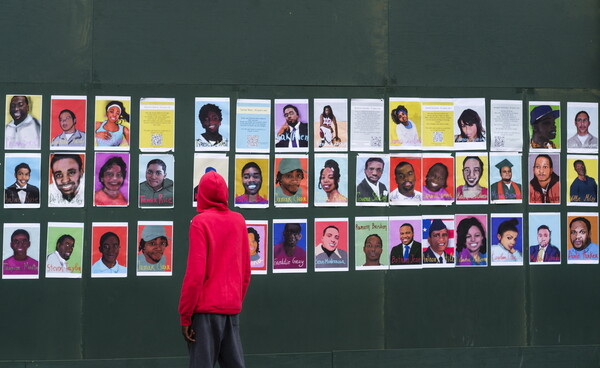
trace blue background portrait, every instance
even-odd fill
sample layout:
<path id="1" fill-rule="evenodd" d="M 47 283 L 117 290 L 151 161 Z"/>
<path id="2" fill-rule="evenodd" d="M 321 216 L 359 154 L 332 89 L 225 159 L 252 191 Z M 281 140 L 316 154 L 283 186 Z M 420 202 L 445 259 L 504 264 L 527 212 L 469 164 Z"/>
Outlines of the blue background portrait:
<path id="1" fill-rule="evenodd" d="M 499 241 L 497 237 L 498 229 L 499 225 L 503 222 L 515 218 L 518 220 L 517 228 L 518 234 L 514 248 L 523 254 L 523 221 L 522 217 L 510 216 L 505 217 L 491 217 L 491 230 L 488 237 L 490 245 L 499 244 Z"/>

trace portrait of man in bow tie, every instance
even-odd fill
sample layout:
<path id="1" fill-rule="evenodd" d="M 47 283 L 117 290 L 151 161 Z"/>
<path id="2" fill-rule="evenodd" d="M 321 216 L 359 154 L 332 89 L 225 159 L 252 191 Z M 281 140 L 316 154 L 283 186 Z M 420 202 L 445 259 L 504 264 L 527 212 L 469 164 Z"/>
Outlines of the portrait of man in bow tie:
<path id="1" fill-rule="evenodd" d="M 39 198 L 40 196 L 38 187 L 35 186 L 29 183 L 32 170 L 28 163 L 22 162 L 14 167 L 14 174 L 15 182 L 9 186 L 5 188 L 5 204 L 39 204 Z"/>

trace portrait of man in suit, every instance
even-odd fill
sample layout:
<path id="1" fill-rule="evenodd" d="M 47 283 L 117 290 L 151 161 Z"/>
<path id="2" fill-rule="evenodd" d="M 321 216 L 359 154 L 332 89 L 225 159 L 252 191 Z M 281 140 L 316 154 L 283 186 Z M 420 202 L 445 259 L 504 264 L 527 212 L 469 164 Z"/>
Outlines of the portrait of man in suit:
<path id="1" fill-rule="evenodd" d="M 434 219 L 431 223 L 428 233 L 428 242 L 429 246 L 423 253 L 423 264 L 433 264 L 437 263 L 442 264 L 454 264 L 454 256 L 450 254 L 446 251 L 449 243 L 449 231 L 443 221 L 439 219 Z"/>
<path id="2" fill-rule="evenodd" d="M 284 106 L 283 111 L 285 119 L 284 123 L 278 131 L 276 135 L 276 147 L 287 147 L 291 148 L 302 147 L 308 147 L 308 124 L 300 121 L 300 115 L 298 109 L 295 105 L 289 104 Z"/>
<path id="3" fill-rule="evenodd" d="M 551 231 L 547 225 L 540 225 L 537 230 L 537 238 L 538 244 L 530 247 L 530 263 L 541 262 L 556 262 L 560 263 L 560 252 L 559 248 L 551 244 Z"/>
<path id="4" fill-rule="evenodd" d="M 23 204 L 28 203 L 35 204 L 39 204 L 39 188 L 28 183 L 30 179 L 31 169 L 29 165 L 23 162 L 17 165 L 14 170 L 14 174 L 16 182 L 5 188 L 5 204 Z"/>
<path id="5" fill-rule="evenodd" d="M 421 256 L 422 244 L 414 240 L 414 227 L 409 223 L 403 223 L 399 229 L 399 234 L 401 243 L 393 247 L 390 253 L 390 265 L 415 264 L 421 264 Z"/>
<path id="6" fill-rule="evenodd" d="M 366 160 L 364 172 L 365 178 L 358 184 L 357 189 L 356 198 L 357 202 L 388 202 L 388 191 L 386 185 L 380 182 L 383 172 L 385 164 L 382 158 L 378 157 L 371 157 Z"/>

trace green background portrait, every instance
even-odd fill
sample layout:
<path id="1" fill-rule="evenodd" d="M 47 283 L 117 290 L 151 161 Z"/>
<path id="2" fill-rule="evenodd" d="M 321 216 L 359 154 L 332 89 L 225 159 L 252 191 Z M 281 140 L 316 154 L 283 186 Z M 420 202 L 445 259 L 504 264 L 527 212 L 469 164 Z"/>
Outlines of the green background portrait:
<path id="1" fill-rule="evenodd" d="M 83 223 L 81 227 L 62 226 L 52 227 L 48 226 L 46 258 L 50 254 L 56 251 L 57 241 L 60 236 L 67 234 L 72 236 L 75 240 L 73 251 L 68 261 L 67 262 L 69 267 L 79 267 L 79 271 L 75 271 L 71 273 L 82 273 L 82 258 L 84 241 L 83 243 Z"/>
<path id="2" fill-rule="evenodd" d="M 382 251 L 380 259 L 380 265 L 389 265 L 388 240 L 388 223 L 387 218 L 384 220 L 379 220 L 376 218 L 373 220 L 355 220 L 355 263 L 356 267 L 360 267 L 364 265 L 366 261 L 365 254 L 363 250 L 364 244 L 367 237 L 372 234 L 376 234 L 380 236 L 382 240 Z M 359 229 L 360 226 L 365 226 L 370 225 L 369 229 Z M 379 228 L 372 228 L 374 224 Z"/>
<path id="3" fill-rule="evenodd" d="M 558 109 L 560 112 L 560 116 L 555 119 L 556 130 L 556 134 L 555 138 L 550 141 L 556 145 L 556 149 L 561 149 L 561 121 L 564 117 L 563 111 L 560 111 L 561 109 L 559 105 L 549 105 L 553 111 Z M 533 126 L 531 123 L 531 112 L 535 107 L 544 105 L 544 104 L 531 105 L 529 105 L 527 120 L 527 124 L 529 131 L 529 138 L 531 139 L 533 136 Z M 530 146 L 530 143 L 527 143 L 526 146 Z"/>

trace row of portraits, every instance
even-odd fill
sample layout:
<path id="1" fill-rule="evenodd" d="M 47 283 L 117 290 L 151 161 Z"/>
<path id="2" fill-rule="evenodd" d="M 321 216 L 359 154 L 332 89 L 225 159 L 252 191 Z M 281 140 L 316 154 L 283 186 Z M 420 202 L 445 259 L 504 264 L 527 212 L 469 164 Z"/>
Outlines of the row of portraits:
<path id="1" fill-rule="evenodd" d="M 90 272 L 92 278 L 113 277 L 127 277 L 129 266 L 135 264 L 136 276 L 171 276 L 173 269 L 173 221 L 138 221 L 136 230 L 137 242 L 128 247 L 128 224 L 124 222 L 93 222 L 91 239 L 84 238 L 84 223 L 49 222 L 47 228 L 47 242 L 43 245 L 40 223 L 5 223 L 3 229 L 3 254 L 2 279 L 16 279 L 39 278 L 39 273 L 44 273 L 46 278 L 81 278 L 84 271 Z M 90 260 L 85 262 L 83 256 L 90 247 Z M 135 262 L 127 258 L 130 253 L 135 253 Z M 128 248 L 133 248 L 136 250 L 129 253 Z"/>
<path id="2" fill-rule="evenodd" d="M 561 222 L 561 213 L 530 213 L 528 222 L 524 223 L 523 214 L 490 214 L 488 223 L 488 214 L 462 215 L 383 217 L 356 217 L 354 223 L 354 246 L 350 242 L 349 223 L 347 218 L 318 218 L 314 220 L 314 238 L 308 239 L 307 219 L 281 220 L 275 218 L 272 222 L 272 241 L 269 242 L 268 221 L 247 221 L 252 269 L 254 273 L 267 274 L 267 264 L 270 259 L 273 273 L 284 273 L 307 272 L 308 257 L 313 258 L 314 271 L 347 271 L 350 267 L 350 254 L 354 252 L 354 265 L 357 270 L 377 269 L 498 266 L 522 266 L 526 257 L 532 265 L 556 265 L 565 260 L 569 264 L 598 264 L 598 213 L 568 213 L 566 223 Z M 528 227 L 528 240 L 525 239 L 524 227 Z M 562 234 L 561 227 L 566 230 Z"/>
<path id="3" fill-rule="evenodd" d="M 449 154 L 421 154 L 383 155 L 357 154 L 355 172 L 350 172 L 348 156 L 344 154 L 315 154 L 312 165 L 315 174 L 310 179 L 309 158 L 305 155 L 275 155 L 273 175 L 268 175 L 271 165 L 269 155 L 237 155 L 235 159 L 234 204 L 243 208 L 266 208 L 271 202 L 277 207 L 308 207 L 309 183 L 313 184 L 314 206 L 347 206 L 349 202 L 355 202 L 357 206 L 430 205 L 507 203 L 556 204 L 563 202 L 575 206 L 597 206 L 598 200 L 598 157 L 590 155 L 567 155 L 567 168 L 561 172 L 560 153 L 531 153 L 527 159 L 528 183 L 524 183 L 522 176 L 522 154 L 514 152 L 497 153 L 461 152 L 453 156 Z M 568 188 L 566 200 L 561 200 L 561 177 L 564 187 Z M 227 158 L 222 156 L 221 170 L 227 170 Z M 207 166 L 200 164 L 196 171 L 206 170 Z M 214 165 L 217 159 L 210 159 L 210 163 Z"/>
<path id="4" fill-rule="evenodd" d="M 196 97 L 194 115 L 194 143 L 197 151 L 229 151 L 231 147 L 232 126 L 231 119 L 235 116 L 235 152 L 270 152 L 272 144 L 277 152 L 308 152 L 311 140 L 314 151 L 383 151 L 384 127 L 389 127 L 389 150 L 485 150 L 489 141 L 487 131 L 491 129 L 491 151 L 522 151 L 523 112 L 522 101 L 492 100 L 490 104 L 490 123 L 486 122 L 486 102 L 484 98 L 457 99 L 389 98 L 387 114 L 382 99 L 352 99 L 348 115 L 348 99 L 313 99 L 313 115 L 309 114 L 309 99 L 237 100 L 233 115 L 230 98 L 210 97 Z M 175 98 L 141 98 L 139 109 L 139 124 L 133 124 L 131 96 L 97 96 L 95 100 L 93 126 L 87 127 L 87 96 L 60 96 L 52 95 L 50 104 L 49 145 L 52 150 L 85 150 L 89 134 L 96 150 L 127 151 L 131 144 L 132 133 L 139 134 L 141 150 L 165 151 L 174 150 Z M 531 101 L 529 105 L 526 118 L 529 135 L 529 148 L 533 151 L 560 151 L 562 141 L 566 141 L 567 151 L 575 153 L 598 153 L 598 103 L 567 102 L 566 127 L 561 124 L 560 101 Z M 5 149 L 40 149 L 42 138 L 42 95 L 14 95 L 6 95 Z M 566 137 L 560 133 L 566 129 Z M 388 123 L 384 124 L 386 114 Z"/>
<path id="5" fill-rule="evenodd" d="M 95 152 L 94 170 L 87 170 L 85 153 L 68 152 L 64 153 L 52 153 L 49 157 L 49 177 L 47 186 L 41 186 L 41 155 L 36 153 L 6 153 L 4 178 L 6 185 L 4 191 L 4 208 L 39 208 L 42 200 L 42 187 L 47 187 L 48 207 L 84 207 L 85 199 L 85 180 L 88 175 L 92 179 L 93 199 L 94 206 L 127 207 L 130 203 L 130 184 L 131 180 L 130 157 L 129 152 Z M 171 178 L 174 168 L 174 157 L 170 154 L 141 154 L 139 158 L 139 170 L 134 181 L 139 189 L 137 199 L 139 208 L 172 208 L 174 204 L 174 182 Z"/>
<path id="6" fill-rule="evenodd" d="M 561 204 L 561 176 L 568 191 L 565 202 L 569 205 L 596 206 L 598 202 L 598 157 L 589 155 L 567 155 L 567 170 L 561 174 L 559 153 L 531 153 L 528 158 L 529 184 L 524 186 L 521 174 L 522 155 L 518 153 L 496 153 L 460 152 L 454 157 L 448 154 L 357 155 L 354 181 L 349 172 L 348 156 L 344 154 L 314 154 L 314 168 L 318 173 L 312 180 L 315 206 L 346 206 L 353 196 L 357 206 L 452 204 L 522 203 L 525 197 L 530 204 Z M 271 165 L 269 155 L 236 155 L 235 162 L 234 205 L 246 208 L 267 208 L 271 202 L 278 207 L 307 207 L 309 202 L 310 169 L 308 155 L 275 155 L 273 175 L 269 175 Z M 93 173 L 93 202 L 95 206 L 127 207 L 130 202 L 130 154 L 126 152 L 96 152 Z M 85 153 L 51 153 L 49 159 L 48 206 L 53 207 L 83 207 L 85 200 Z M 41 155 L 34 153 L 6 153 L 5 158 L 5 208 L 39 207 L 41 199 Z M 174 158 L 172 154 L 139 154 L 138 191 L 137 203 L 140 208 L 174 208 Z M 224 155 L 195 154 L 193 185 L 206 171 L 217 171 L 227 179 L 229 159 Z M 197 187 L 192 185 L 192 203 L 196 196 Z M 351 182 L 356 189 L 352 197 L 350 190 Z"/>
<path id="7" fill-rule="evenodd" d="M 272 236 L 269 242 L 269 222 L 262 220 L 247 220 L 247 228 L 251 267 L 253 274 L 266 274 L 270 259 L 273 273 L 301 273 L 307 271 L 309 252 L 312 258 L 315 271 L 347 271 L 350 267 L 350 256 L 354 251 L 354 264 L 356 270 L 410 268 L 510 266 L 523 266 L 527 257 L 530 265 L 558 265 L 564 260 L 569 264 L 599 264 L 598 231 L 598 213 L 568 213 L 566 221 L 562 222 L 560 213 L 529 213 L 528 223 L 524 223 L 523 214 L 499 214 L 445 215 L 354 218 L 354 244 L 352 248 L 348 218 L 318 218 L 314 220 L 314 237 L 309 239 L 306 219 L 273 219 L 272 224 Z M 42 267 L 47 278 L 81 278 L 85 268 L 89 267 L 91 277 L 127 277 L 129 265 L 135 263 L 137 276 L 171 276 L 173 269 L 173 223 L 169 221 L 139 221 L 136 228 L 137 242 L 132 247 L 128 247 L 128 223 L 92 222 L 91 251 L 88 266 L 84 266 L 83 255 L 86 245 L 83 223 L 48 223 L 44 262 L 39 258 L 42 246 L 40 223 L 4 223 L 2 278 L 38 278 Z M 128 248 L 135 248 L 135 262 L 128 261 Z M 528 225 L 528 238 L 524 232 Z"/>

